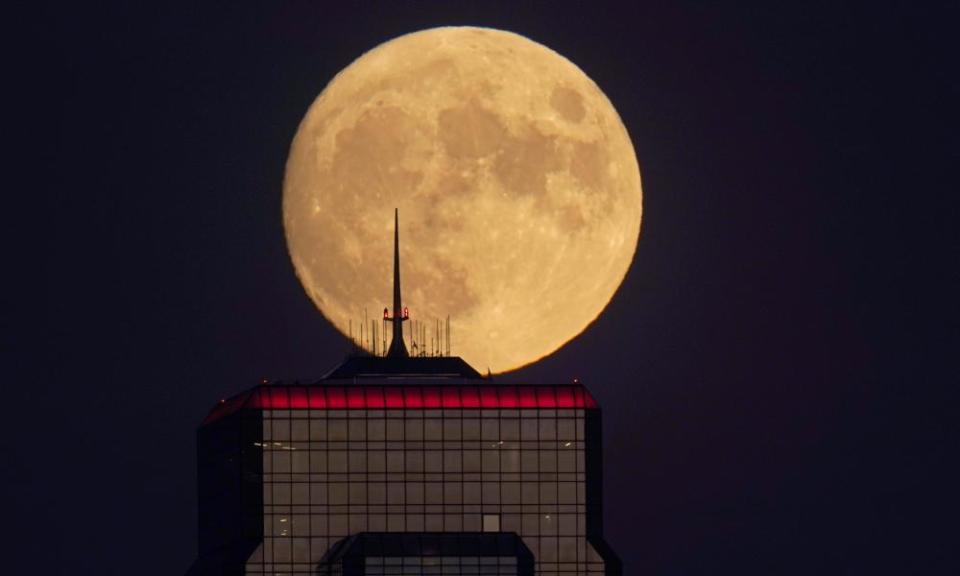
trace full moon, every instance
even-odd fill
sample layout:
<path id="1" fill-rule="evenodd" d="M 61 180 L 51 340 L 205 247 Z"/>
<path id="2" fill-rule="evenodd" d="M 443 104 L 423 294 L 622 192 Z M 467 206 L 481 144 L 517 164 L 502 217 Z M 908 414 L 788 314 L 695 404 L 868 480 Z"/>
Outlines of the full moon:
<path id="1" fill-rule="evenodd" d="M 485 28 L 447 27 L 411 33 L 379 45 L 341 71 L 310 106 L 292 142 L 284 179 L 283 216 L 290 257 L 306 292 L 326 318 L 341 332 L 358 334 L 361 318 L 379 318 L 392 299 L 394 208 L 398 208 L 403 302 L 412 317 L 429 327 L 425 352 L 435 325 L 450 319 L 449 349 L 480 371 L 505 372 L 547 356 L 584 330 L 607 307 L 632 262 L 640 231 L 642 194 L 638 164 L 628 133 L 610 101 L 581 69 L 549 48 L 514 33 Z M 409 349 L 413 335 L 407 322 L 405 336 Z"/>

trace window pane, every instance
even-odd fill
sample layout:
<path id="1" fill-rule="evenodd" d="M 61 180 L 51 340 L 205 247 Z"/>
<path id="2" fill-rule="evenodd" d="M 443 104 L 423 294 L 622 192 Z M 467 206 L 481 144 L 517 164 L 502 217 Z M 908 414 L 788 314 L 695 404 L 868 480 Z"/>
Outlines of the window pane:
<path id="1" fill-rule="evenodd" d="M 329 490 L 328 494 L 329 500 L 329 504 L 334 505 L 343 505 L 348 503 L 348 488 L 347 483 L 340 482 L 329 483 Z"/>
<path id="2" fill-rule="evenodd" d="M 406 441 L 421 441 L 423 438 L 423 420 L 419 419 L 410 419 L 405 421 L 405 425 Z"/>
<path id="3" fill-rule="evenodd" d="M 555 504 L 557 495 L 557 484 L 553 482 L 542 482 L 540 485 L 540 504 Z"/>
<path id="4" fill-rule="evenodd" d="M 334 473 L 347 473 L 347 453 L 344 451 L 328 451 L 329 465 L 329 472 Z"/>
<path id="5" fill-rule="evenodd" d="M 385 420 L 379 419 L 371 419 L 367 421 L 368 431 L 367 429 L 368 440 L 375 441 L 381 441 L 385 440 L 386 423 Z"/>
<path id="6" fill-rule="evenodd" d="M 463 472 L 480 472 L 481 468 L 480 456 L 480 452 L 475 450 L 463 451 Z"/>
<path id="7" fill-rule="evenodd" d="M 459 440 L 461 437 L 461 419 L 446 419 L 444 422 L 444 432 L 443 430 L 444 440 Z"/>
<path id="8" fill-rule="evenodd" d="M 406 472 L 410 473 L 411 472 L 417 473 L 423 471 L 423 452 L 417 451 L 408 451 L 406 454 Z"/>
<path id="9" fill-rule="evenodd" d="M 293 441 L 305 441 L 309 439 L 308 420 L 294 420 L 291 425 L 291 436 Z"/>
<path id="10" fill-rule="evenodd" d="M 439 482 L 425 483 L 425 504 L 434 504 L 439 505 L 443 504 L 443 484 Z"/>
<path id="11" fill-rule="evenodd" d="M 327 483 L 310 483 L 310 503 L 313 505 L 323 505 L 327 504 Z"/>
<path id="12" fill-rule="evenodd" d="M 534 441 L 538 439 L 538 420 L 531 418 L 523 418 L 521 421 L 521 440 Z"/>
<path id="13" fill-rule="evenodd" d="M 375 473 L 384 472 L 386 468 L 386 453 L 382 451 L 372 451 L 367 453 L 368 467 L 368 471 Z"/>
<path id="14" fill-rule="evenodd" d="M 309 473 L 309 468 L 310 452 L 306 450 L 299 450 L 292 452 L 292 471 L 295 473 Z"/>
<path id="15" fill-rule="evenodd" d="M 491 504 L 500 504 L 500 483 L 486 482 L 482 484 L 482 501 L 484 505 Z"/>
<path id="16" fill-rule="evenodd" d="M 442 420 L 433 418 L 424 420 L 424 439 L 430 441 L 438 441 L 442 440 Z"/>
<path id="17" fill-rule="evenodd" d="M 499 472 L 500 454 L 499 450 L 484 450 L 482 453 L 482 472 L 492 473 Z"/>
<path id="18" fill-rule="evenodd" d="M 292 504 L 309 504 L 309 484 L 304 482 L 292 484 Z"/>
<path id="19" fill-rule="evenodd" d="M 446 482 L 444 485 L 444 503 L 450 505 L 458 505 L 462 504 L 462 496 L 461 483 L 457 482 Z"/>
<path id="20" fill-rule="evenodd" d="M 501 428 L 500 432 L 502 440 L 510 440 L 515 441 L 520 439 L 519 420 L 511 418 L 512 419 L 502 419 L 500 423 Z"/>
<path id="21" fill-rule="evenodd" d="M 360 482 L 351 482 L 349 485 L 349 500 L 350 504 L 367 504 L 367 487 L 366 483 Z"/>
<path id="22" fill-rule="evenodd" d="M 327 424 L 326 420 L 311 420 L 309 424 L 310 432 L 310 439 L 313 441 L 325 441 L 327 438 Z"/>
<path id="23" fill-rule="evenodd" d="M 539 420 L 539 428 L 540 440 L 543 441 L 555 440 L 557 432 L 556 424 L 556 420 L 552 418 L 547 418 Z"/>
<path id="24" fill-rule="evenodd" d="M 540 450 L 540 472 L 556 472 L 556 451 L 552 450 Z"/>
<path id="25" fill-rule="evenodd" d="M 463 419 L 463 440 L 480 440 L 480 422 L 476 419 Z"/>
<path id="26" fill-rule="evenodd" d="M 406 485 L 406 492 L 407 504 L 424 504 L 424 484 L 417 482 L 408 482 Z"/>
<path id="27" fill-rule="evenodd" d="M 484 418 L 482 421 L 482 440 L 500 440 L 499 431 L 499 420 L 494 418 Z"/>
<path id="28" fill-rule="evenodd" d="M 349 452 L 349 473 L 362 473 L 366 472 L 367 456 L 366 452 L 361 450 L 354 450 Z"/>
<path id="29" fill-rule="evenodd" d="M 399 441 L 403 440 L 404 421 L 397 419 L 391 419 L 387 421 L 386 426 L 387 440 L 395 441 Z"/>
<path id="30" fill-rule="evenodd" d="M 399 482 L 391 482 L 387 484 L 387 505 L 404 505 L 405 499 L 404 484 Z"/>
<path id="31" fill-rule="evenodd" d="M 501 472 L 513 473 L 520 472 L 520 450 L 501 450 Z"/>
<path id="32" fill-rule="evenodd" d="M 337 419 L 328 421 L 328 441 L 347 441 L 347 426 L 345 420 Z"/>
<path id="33" fill-rule="evenodd" d="M 438 450 L 425 451 L 424 458 L 424 468 L 425 472 L 443 472 L 443 452 Z"/>
<path id="34" fill-rule="evenodd" d="M 479 504 L 480 502 L 481 494 L 480 483 L 472 482 L 467 482 L 463 484 L 463 500 L 465 504 Z"/>
<path id="35" fill-rule="evenodd" d="M 520 482 L 504 482 L 502 485 L 502 498 L 503 504 L 521 504 L 521 497 Z"/>
<path id="36" fill-rule="evenodd" d="M 444 452 L 444 472 L 449 473 L 460 473 L 462 470 L 462 452 L 460 451 L 449 450 Z"/>
<path id="37" fill-rule="evenodd" d="M 402 451 L 386 451 L 387 471 L 389 473 L 397 473 L 405 471 L 403 462 L 404 454 Z"/>
<path id="38" fill-rule="evenodd" d="M 381 482 L 377 482 L 375 483 L 370 483 L 368 487 L 368 492 L 369 504 L 378 505 L 386 504 L 386 484 Z"/>
<path id="39" fill-rule="evenodd" d="M 349 421 L 349 439 L 352 441 L 366 441 L 366 422 L 362 419 Z"/>

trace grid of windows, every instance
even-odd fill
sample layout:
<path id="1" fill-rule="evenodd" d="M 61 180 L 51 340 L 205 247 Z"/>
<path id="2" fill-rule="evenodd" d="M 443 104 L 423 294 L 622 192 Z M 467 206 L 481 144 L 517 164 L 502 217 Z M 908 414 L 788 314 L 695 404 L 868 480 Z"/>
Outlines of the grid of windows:
<path id="1" fill-rule="evenodd" d="M 264 541 L 247 562 L 247 573 L 312 573 L 329 547 L 346 536 L 362 532 L 469 532 L 494 531 L 517 532 L 533 553 L 538 574 L 604 574 L 603 561 L 586 540 L 584 409 L 458 409 L 352 410 L 263 410 L 263 441 L 256 444 L 263 452 Z"/>

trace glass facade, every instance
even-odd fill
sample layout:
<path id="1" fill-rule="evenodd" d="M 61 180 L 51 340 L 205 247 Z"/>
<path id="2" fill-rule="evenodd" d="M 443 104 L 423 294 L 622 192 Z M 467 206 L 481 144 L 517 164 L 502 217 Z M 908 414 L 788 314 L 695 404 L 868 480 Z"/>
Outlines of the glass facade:
<path id="1" fill-rule="evenodd" d="M 497 386 L 475 380 L 444 386 L 416 384 L 409 377 L 402 386 L 338 381 L 307 386 L 262 385 L 216 406 L 198 433 L 201 499 L 200 556 L 188 574 L 317 574 L 327 555 L 349 538 L 362 534 L 518 535 L 532 559 L 534 573 L 541 575 L 619 575 L 619 561 L 602 539 L 600 411 L 582 385 L 534 386 Z M 364 574 L 448 573 L 471 574 L 516 573 L 517 565 L 506 556 L 438 556 L 423 558 L 386 554 L 364 559 Z"/>

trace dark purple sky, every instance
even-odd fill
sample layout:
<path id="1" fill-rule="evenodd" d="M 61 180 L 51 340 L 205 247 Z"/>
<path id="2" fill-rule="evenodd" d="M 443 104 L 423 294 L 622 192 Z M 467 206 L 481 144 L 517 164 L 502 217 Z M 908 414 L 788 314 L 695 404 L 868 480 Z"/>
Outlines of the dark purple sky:
<path id="1" fill-rule="evenodd" d="M 14 554 L 4 556 L 3 573 L 165 575 L 184 573 L 196 551 L 195 429 L 213 402 L 254 385 L 259 378 L 310 380 L 338 361 L 347 347 L 304 295 L 287 256 L 281 221 L 281 186 L 287 149 L 304 111 L 333 75 L 370 47 L 405 32 L 446 24 L 487 25 L 525 34 L 567 56 L 599 84 L 622 115 L 640 160 L 645 193 L 643 230 L 633 267 L 608 309 L 583 335 L 546 360 L 507 378 L 518 381 L 585 381 L 604 408 L 606 536 L 624 560 L 627 574 L 793 574 L 944 573 L 957 554 L 946 527 L 944 464 L 958 458 L 946 435 L 946 384 L 957 384 L 958 370 L 944 359 L 956 350 L 957 213 L 945 167 L 960 162 L 956 133 L 945 112 L 958 101 L 956 58 L 949 55 L 956 13 L 919 11 L 908 3 L 858 8 L 831 1 L 729 8 L 684 2 L 628 9 L 389 3 L 375 10 L 286 2 L 182 8 L 155 6 L 49 8 L 25 54 L 25 92 L 41 110 L 29 148 L 43 165 L 31 179 L 37 208 L 23 212 L 14 249 L 41 270 L 14 283 L 41 301 L 39 308 L 10 303 L 11 317 L 29 319 L 10 348 L 15 382 L 8 381 L 3 477 Z"/>

